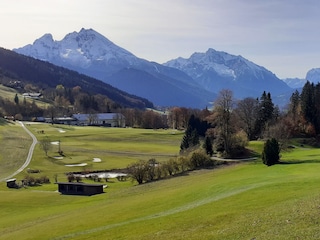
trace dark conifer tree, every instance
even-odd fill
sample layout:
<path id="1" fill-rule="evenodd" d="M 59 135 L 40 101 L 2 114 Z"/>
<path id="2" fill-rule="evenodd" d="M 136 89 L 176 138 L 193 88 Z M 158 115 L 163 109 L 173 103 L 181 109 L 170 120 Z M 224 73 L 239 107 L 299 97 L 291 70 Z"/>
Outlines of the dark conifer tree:
<path id="1" fill-rule="evenodd" d="M 275 109 L 274 105 L 272 101 L 271 94 L 264 91 L 260 99 L 259 105 L 258 108 L 258 115 L 257 120 L 256 120 L 254 130 L 256 137 L 260 137 L 266 126 L 268 122 L 272 120 L 275 116 Z"/>
<path id="2" fill-rule="evenodd" d="M 315 120 L 315 107 L 314 88 L 314 84 L 307 81 L 302 90 L 300 98 L 301 98 L 301 110 L 304 117 L 308 122 L 314 124 Z"/>
<path id="3" fill-rule="evenodd" d="M 212 156 L 213 154 L 213 149 L 212 142 L 210 138 L 210 137 L 207 136 L 205 139 L 204 146 L 203 146 L 206 151 L 207 155 L 208 155 Z"/>
<path id="4" fill-rule="evenodd" d="M 19 99 L 17 94 L 15 94 L 14 101 L 16 105 L 19 105 Z"/>
<path id="5" fill-rule="evenodd" d="M 198 131 L 195 129 L 194 129 L 191 134 L 190 139 L 191 144 L 192 142 L 192 146 L 195 146 L 199 144 L 200 143 Z"/>
<path id="6" fill-rule="evenodd" d="M 264 145 L 264 148 L 262 154 L 262 159 L 264 164 L 268 166 L 270 166 L 279 163 L 280 155 L 280 149 L 278 141 L 274 138 L 270 139 L 272 140 L 268 139 Z"/>
<path id="7" fill-rule="evenodd" d="M 289 115 L 290 113 L 292 117 L 295 122 L 298 113 L 298 109 L 300 102 L 300 95 L 297 89 L 292 95 L 290 98 Z"/>
<path id="8" fill-rule="evenodd" d="M 189 137 L 185 134 L 183 137 L 180 147 L 181 151 L 182 150 L 188 149 L 190 145 L 189 144 Z"/>

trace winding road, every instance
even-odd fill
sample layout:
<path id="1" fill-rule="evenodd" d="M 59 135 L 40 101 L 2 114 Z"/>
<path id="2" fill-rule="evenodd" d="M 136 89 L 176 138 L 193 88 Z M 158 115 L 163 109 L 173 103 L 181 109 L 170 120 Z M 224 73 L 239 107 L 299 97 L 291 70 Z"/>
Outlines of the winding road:
<path id="1" fill-rule="evenodd" d="M 0 182 L 6 181 L 8 179 L 12 178 L 16 175 L 23 171 L 29 164 L 31 161 L 33 153 L 35 146 L 37 143 L 37 138 L 27 129 L 23 123 L 24 122 L 19 121 L 19 123 L 22 127 L 31 137 L 33 141 L 29 149 L 28 155 L 25 162 L 24 163 L 21 167 L 12 174 L 10 176 L 0 179 Z"/>

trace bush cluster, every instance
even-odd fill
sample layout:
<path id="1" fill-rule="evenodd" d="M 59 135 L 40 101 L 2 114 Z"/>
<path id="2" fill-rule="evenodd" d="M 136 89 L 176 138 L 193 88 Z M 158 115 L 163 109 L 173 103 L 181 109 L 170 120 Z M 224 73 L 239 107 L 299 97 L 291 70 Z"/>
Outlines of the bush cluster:
<path id="1" fill-rule="evenodd" d="M 205 152 L 200 150 L 196 150 L 187 156 L 180 156 L 175 158 L 171 158 L 167 161 L 159 163 L 155 159 L 145 160 L 141 160 L 132 164 L 128 166 L 128 172 L 133 180 L 137 181 L 139 185 L 146 182 L 149 182 L 184 173 L 184 172 L 198 169 L 207 168 L 213 167 L 217 165 L 217 161 L 211 159 Z"/>
<path id="2" fill-rule="evenodd" d="M 38 186 L 42 184 L 46 184 L 50 183 L 50 179 L 46 176 L 41 176 L 36 178 L 36 177 L 30 175 L 26 175 L 22 181 L 24 186 Z"/>

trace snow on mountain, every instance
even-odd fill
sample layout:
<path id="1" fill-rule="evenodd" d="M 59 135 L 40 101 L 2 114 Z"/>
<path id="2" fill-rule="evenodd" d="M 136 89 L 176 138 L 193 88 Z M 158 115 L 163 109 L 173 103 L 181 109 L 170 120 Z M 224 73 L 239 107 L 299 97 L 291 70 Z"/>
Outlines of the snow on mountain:
<path id="1" fill-rule="evenodd" d="M 181 57 L 161 65 L 155 62 L 151 62 L 137 57 L 128 51 L 118 46 L 102 35 L 92 29 L 82 29 L 78 32 L 68 33 L 61 41 L 54 40 L 51 34 L 46 34 L 32 44 L 13 50 L 19 53 L 49 62 L 101 80 L 129 93 L 146 98 L 157 105 L 166 106 L 179 106 L 203 108 L 209 105 L 219 91 L 223 89 L 231 89 L 234 93 L 235 97 L 240 98 L 251 96 L 260 97 L 263 91 L 269 91 L 274 95 L 281 94 L 291 89 L 271 72 L 242 57 L 210 49 L 204 53 L 194 53 L 187 59 Z"/>
<path id="2" fill-rule="evenodd" d="M 304 86 L 307 80 L 306 79 L 294 78 L 285 78 L 287 79 L 282 79 L 282 81 L 284 81 L 289 87 L 294 89 L 301 88 Z"/>
<path id="3" fill-rule="evenodd" d="M 314 68 L 310 70 L 309 70 L 306 75 L 306 79 L 311 82 L 315 83 L 319 83 L 320 81 L 320 68 Z"/>
<path id="4" fill-rule="evenodd" d="M 167 62 L 163 65 L 176 68 L 186 73 L 198 82 L 203 87 L 208 90 L 216 93 L 225 88 L 231 89 L 234 92 L 235 96 L 240 98 L 245 97 L 252 96 L 256 97 L 261 96 L 262 91 L 269 91 L 274 94 L 279 94 L 288 91 L 289 87 L 272 73 L 263 67 L 257 65 L 241 56 L 237 56 L 222 52 L 213 49 L 209 49 L 204 53 L 194 53 L 187 59 L 181 57 Z"/>
<path id="5" fill-rule="evenodd" d="M 190 107 L 205 108 L 215 95 L 203 89 L 189 76 L 183 72 L 174 68 L 167 67 L 157 63 L 148 61 L 137 57 L 128 51 L 116 45 L 99 33 L 91 29 L 81 29 L 80 32 L 73 32 L 68 34 L 60 41 L 54 41 L 51 34 L 46 34 L 31 44 L 21 48 L 14 49 L 15 52 L 42 60 L 47 61 L 56 65 L 71 69 L 83 74 L 96 78 L 123 90 L 141 97 L 147 98 L 157 105 L 166 106 L 183 106 Z"/>
<path id="6" fill-rule="evenodd" d="M 14 49 L 15 52 L 53 63 L 60 66 L 67 66 L 77 70 L 81 68 L 90 70 L 91 67 L 95 68 L 94 66 L 98 61 L 100 66 L 106 67 L 107 71 L 112 72 L 117 70 L 122 67 L 123 64 L 132 65 L 136 62 L 137 57 L 128 51 L 116 45 L 102 35 L 92 29 L 81 29 L 80 32 L 73 32 L 68 34 L 60 41 L 54 41 L 51 34 L 46 34 L 42 37 L 36 40 L 32 45 L 28 45 L 22 48 Z M 79 71 L 84 73 L 86 71 Z"/>

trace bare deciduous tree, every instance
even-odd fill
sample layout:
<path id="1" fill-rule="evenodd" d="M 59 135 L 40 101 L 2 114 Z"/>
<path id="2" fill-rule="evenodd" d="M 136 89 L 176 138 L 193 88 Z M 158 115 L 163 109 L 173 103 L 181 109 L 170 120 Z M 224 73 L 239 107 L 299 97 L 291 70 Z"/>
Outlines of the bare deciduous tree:
<path id="1" fill-rule="evenodd" d="M 229 154 L 231 149 L 232 144 L 231 143 L 232 139 L 232 135 L 234 131 L 234 127 L 232 124 L 232 117 L 234 104 L 233 95 L 231 90 L 228 90 L 224 89 L 226 90 L 221 90 L 217 99 L 214 104 L 214 119 L 216 126 L 217 132 L 219 136 L 223 142 L 224 150 L 227 154 Z"/>
<path id="2" fill-rule="evenodd" d="M 149 165 L 146 161 L 141 160 L 128 166 L 128 169 L 132 179 L 136 180 L 139 183 L 137 184 L 142 184 L 143 182 L 147 180 L 148 176 L 147 176 Z"/>
<path id="3" fill-rule="evenodd" d="M 52 147 L 52 145 L 50 139 L 47 137 L 44 138 L 40 141 L 39 142 L 40 145 L 39 145 L 41 149 L 45 152 L 46 156 L 48 156 L 48 152 Z"/>
<path id="4" fill-rule="evenodd" d="M 236 110 L 235 110 L 238 117 L 240 121 L 240 124 L 244 131 L 246 132 L 248 139 L 252 140 L 254 136 L 254 127 L 257 117 L 258 106 L 259 102 L 258 103 L 257 99 L 251 98 L 246 98 L 238 102 Z"/>

